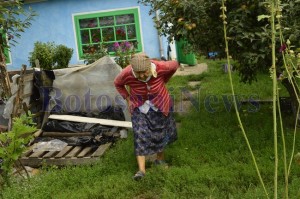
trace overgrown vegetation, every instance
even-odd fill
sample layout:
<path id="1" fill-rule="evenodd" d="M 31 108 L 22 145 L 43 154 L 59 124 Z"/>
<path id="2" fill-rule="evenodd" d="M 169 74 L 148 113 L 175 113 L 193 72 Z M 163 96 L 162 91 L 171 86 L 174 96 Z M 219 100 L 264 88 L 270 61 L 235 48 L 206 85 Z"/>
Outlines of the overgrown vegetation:
<path id="1" fill-rule="evenodd" d="M 43 69 L 49 70 L 63 68 L 67 68 L 70 61 L 73 53 L 73 49 L 61 44 L 57 45 L 53 42 L 48 42 L 44 43 L 38 41 L 34 43 L 34 48 L 32 52 L 30 52 L 29 60 L 30 64 L 34 67 L 36 67 L 36 60 L 38 60 L 39 66 Z"/>
<path id="2" fill-rule="evenodd" d="M 32 137 L 32 133 L 36 130 L 35 124 L 33 123 L 31 115 L 27 116 L 25 114 L 18 117 L 14 118 L 12 130 L 8 132 L 0 132 L 0 158 L 4 161 L 0 165 L 1 174 L 0 183 L 0 190 L 2 189 L 3 183 L 9 185 L 12 172 L 13 168 L 16 164 L 16 162 L 24 151 L 26 150 L 26 145 Z"/>
<path id="3" fill-rule="evenodd" d="M 265 198 L 264 193 L 257 176 L 249 153 L 235 116 L 233 105 L 230 99 L 231 93 L 228 81 L 228 74 L 224 73 L 222 66 L 226 61 L 208 61 L 208 72 L 200 75 L 182 76 L 174 76 L 167 85 L 176 101 L 175 111 L 176 120 L 179 124 L 178 129 L 179 139 L 166 150 L 166 159 L 171 166 L 167 169 L 153 166 L 150 162 L 146 163 L 148 168 L 145 179 L 139 182 L 134 181 L 131 177 L 137 170 L 136 160 L 133 151 L 133 136 L 130 132 L 128 139 L 118 141 L 95 165 L 68 167 L 58 169 L 54 167 L 42 167 L 40 174 L 28 180 L 13 179 L 12 187 L 6 187 L 3 191 L 3 197 L 7 199 L 12 198 L 120 198 L 208 198 Z M 272 115 L 272 103 L 254 104 L 246 101 L 240 108 L 241 118 L 247 129 L 248 135 L 262 173 L 268 191 L 273 190 L 274 154 L 273 150 Z M 259 83 L 255 81 L 251 86 L 239 83 L 239 76 L 234 71 L 233 80 L 236 90 L 236 95 L 243 96 L 245 100 L 253 96 L 252 99 L 269 99 L 272 95 L 272 84 L 268 75 L 258 74 Z M 293 162 L 290 177 L 290 196 L 295 199 L 300 197 L 300 166 Z M 287 152 L 291 152 L 293 137 L 293 118 L 289 112 L 284 112 L 285 132 L 287 144 Z M 182 88 L 186 88 L 189 93 L 195 92 L 192 98 L 198 103 L 192 104 L 191 98 L 181 102 Z M 279 184 L 284 185 L 283 170 L 279 169 Z M 199 81 L 199 85 L 193 86 L 187 84 L 191 81 Z M 297 140 L 295 151 L 299 151 L 300 141 Z M 280 186 L 279 194 L 284 194 L 283 186 Z M 282 144 L 279 142 L 279 153 L 282 153 Z M 279 164 L 283 164 L 284 160 L 280 159 Z M 188 105 L 191 105 L 188 112 Z"/>

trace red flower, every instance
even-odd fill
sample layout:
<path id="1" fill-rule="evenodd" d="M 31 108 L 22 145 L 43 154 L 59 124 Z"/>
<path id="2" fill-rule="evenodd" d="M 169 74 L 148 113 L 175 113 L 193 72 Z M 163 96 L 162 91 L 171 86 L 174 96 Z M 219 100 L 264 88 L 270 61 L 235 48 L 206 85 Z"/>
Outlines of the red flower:
<path id="1" fill-rule="evenodd" d="M 282 45 L 279 50 L 280 53 L 284 51 L 284 49 L 285 51 L 287 47 L 286 44 L 282 44 Z"/>

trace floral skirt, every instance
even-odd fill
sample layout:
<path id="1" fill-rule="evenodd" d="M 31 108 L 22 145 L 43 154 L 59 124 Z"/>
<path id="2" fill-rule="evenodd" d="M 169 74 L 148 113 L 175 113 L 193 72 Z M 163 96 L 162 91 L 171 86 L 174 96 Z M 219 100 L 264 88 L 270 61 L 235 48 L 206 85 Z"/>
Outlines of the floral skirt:
<path id="1" fill-rule="evenodd" d="M 150 109 L 147 114 L 141 113 L 139 109 L 135 108 L 132 114 L 132 121 L 134 136 L 134 141 L 135 155 L 143 156 L 148 155 L 154 154 L 160 152 L 162 152 L 167 145 L 177 140 L 177 135 L 176 124 L 171 111 L 167 117 L 161 112 Z"/>

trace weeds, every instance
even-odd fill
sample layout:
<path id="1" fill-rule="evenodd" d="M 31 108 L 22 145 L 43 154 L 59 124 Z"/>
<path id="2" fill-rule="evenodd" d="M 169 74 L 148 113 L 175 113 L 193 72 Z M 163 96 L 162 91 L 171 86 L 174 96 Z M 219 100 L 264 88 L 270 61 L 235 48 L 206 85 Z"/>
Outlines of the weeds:
<path id="1" fill-rule="evenodd" d="M 221 71 L 221 66 L 225 61 L 204 61 L 208 63 L 208 72 L 204 74 L 182 77 L 176 76 L 169 82 L 168 87 L 187 87 L 189 80 L 201 80 L 199 102 L 199 109 L 191 107 L 185 116 L 175 112 L 176 121 L 181 123 L 178 129 L 178 140 L 166 149 L 166 160 L 171 166 L 167 169 L 151 166 L 148 171 L 144 180 L 140 182 L 135 182 L 131 178 L 137 168 L 133 147 L 133 138 L 131 132 L 126 140 L 120 140 L 94 165 L 67 167 L 62 169 L 50 168 L 42 168 L 41 174 L 33 177 L 29 180 L 18 180 L 13 178 L 12 186 L 4 188 L 3 193 L 4 198 L 99 198 L 207 198 L 265 198 L 264 192 L 260 185 L 247 148 L 236 119 L 234 109 L 227 110 L 222 101 L 217 104 L 211 104 L 213 108 L 218 108 L 217 112 L 209 112 L 205 107 L 205 99 L 209 93 L 219 97 L 228 92 L 226 88 L 230 84 L 225 80 L 229 77 Z M 247 105 L 242 105 L 240 111 L 242 121 L 247 129 L 249 142 L 251 143 L 255 155 L 268 191 L 273 190 L 273 177 L 274 163 L 272 124 L 272 107 L 270 103 L 261 104 L 256 112 L 247 112 Z M 263 85 L 254 83 L 245 90 L 245 85 L 239 83 L 237 74 L 233 73 L 233 82 L 236 86 L 236 94 L 242 94 L 261 93 L 260 99 L 267 99 L 271 96 L 268 85 L 270 83 L 268 74 L 262 74 L 258 76 L 260 82 L 267 82 Z M 300 167 L 295 163 L 291 165 L 290 184 L 290 195 L 296 197 L 299 192 L 299 179 Z M 291 151 L 293 140 L 293 126 L 290 121 L 290 125 L 285 125 L 285 130 L 287 150 Z M 283 170 L 279 169 L 279 175 L 278 181 L 280 185 L 284 184 Z M 293 116 L 287 115 L 282 119 L 286 122 L 291 120 Z M 180 91 L 176 89 L 173 94 L 179 99 Z M 282 146 L 279 142 L 278 152 L 282 154 Z M 283 194 L 285 190 L 280 187 L 278 195 Z M 284 163 L 279 158 L 279 167 Z M 297 139 L 296 146 L 300 143 Z"/>
<path id="2" fill-rule="evenodd" d="M 0 166 L 2 166 L 0 168 L 2 171 L 1 176 L 3 180 L 3 183 L 9 185 L 10 183 L 10 179 L 14 165 L 21 155 L 26 149 L 25 145 L 27 144 L 32 137 L 32 135 L 31 135 L 36 129 L 33 124 L 31 116 L 22 115 L 19 117 L 14 119 L 12 130 L 8 132 L 0 133 L 0 142 L 1 146 L 0 151 L 0 156 L 3 160 L 3 162 Z M 3 186 L 0 186 L 0 190 L 1 188 Z"/>

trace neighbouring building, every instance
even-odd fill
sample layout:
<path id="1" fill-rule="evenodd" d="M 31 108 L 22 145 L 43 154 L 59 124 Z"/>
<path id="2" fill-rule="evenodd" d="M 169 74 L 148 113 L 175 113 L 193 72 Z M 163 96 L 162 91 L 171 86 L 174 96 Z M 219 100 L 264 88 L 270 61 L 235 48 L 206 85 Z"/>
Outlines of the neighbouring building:
<path id="1" fill-rule="evenodd" d="M 55 44 L 62 44 L 75 50 L 70 62 L 71 65 L 83 63 L 83 54 L 87 47 L 91 45 L 95 45 L 100 42 L 105 43 L 110 52 L 114 43 L 127 40 L 134 43 L 138 51 L 145 51 L 150 57 L 155 58 L 166 57 L 168 44 L 167 39 L 159 36 L 152 18 L 154 16 L 149 16 L 149 7 L 138 4 L 137 0 L 24 0 L 24 7 L 27 9 L 32 8 L 38 15 L 32 23 L 31 27 L 21 34 L 21 38 L 16 40 L 18 42 L 15 46 L 11 46 L 7 67 L 8 71 L 21 69 L 22 64 L 26 64 L 29 68 L 30 66 L 28 59 L 29 53 L 33 51 L 34 43 L 38 41 L 43 42 L 55 42 Z"/>

